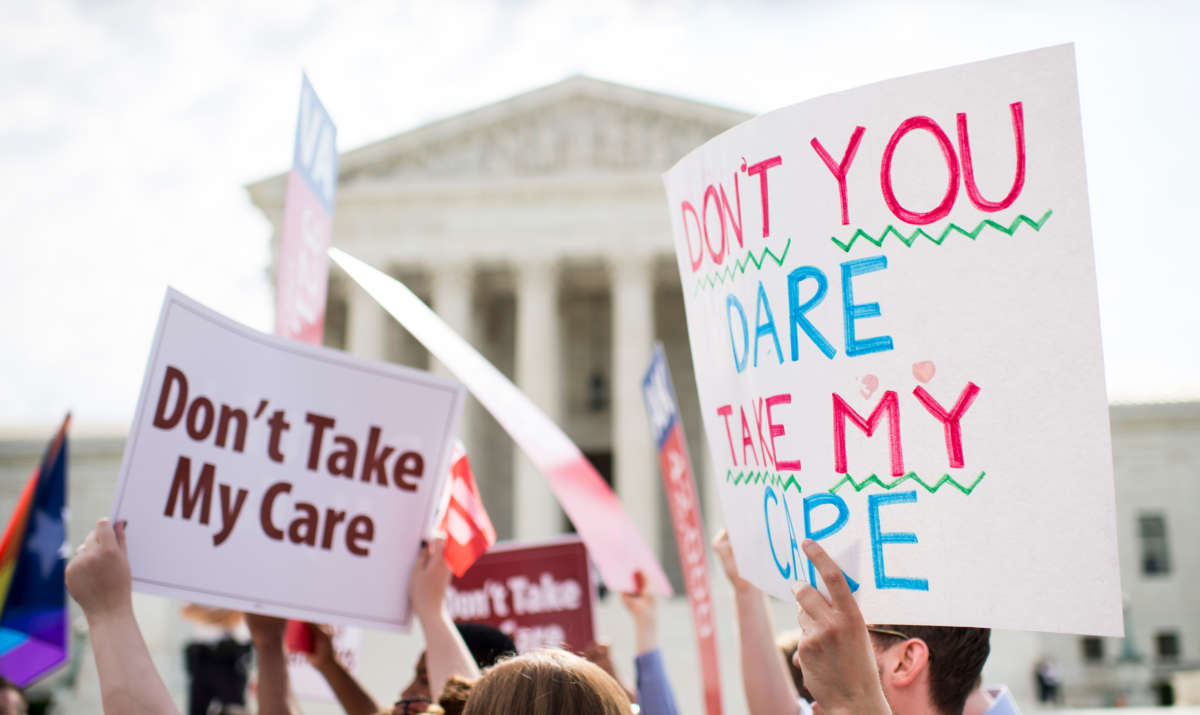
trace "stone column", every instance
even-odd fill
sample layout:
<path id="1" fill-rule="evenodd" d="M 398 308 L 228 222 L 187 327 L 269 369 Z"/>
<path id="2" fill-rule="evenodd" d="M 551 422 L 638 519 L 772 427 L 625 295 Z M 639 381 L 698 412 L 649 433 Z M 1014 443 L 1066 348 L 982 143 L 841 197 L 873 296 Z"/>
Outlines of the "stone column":
<path id="1" fill-rule="evenodd" d="M 431 293 L 432 309 L 452 328 L 469 343 L 475 345 L 475 316 L 473 311 L 474 279 L 473 272 L 468 264 L 442 264 L 435 267 L 431 274 Z M 476 434 L 473 428 L 477 421 L 477 413 L 481 406 L 469 394 L 463 411 L 458 434 L 472 456 L 472 462 L 478 462 L 481 447 L 475 443 Z M 431 356 L 431 371 L 449 377 L 455 377 L 444 365 Z"/>
<path id="2" fill-rule="evenodd" d="M 661 478 L 657 464 L 641 391 L 641 379 L 648 365 L 654 339 L 654 313 L 652 265 L 647 257 L 625 257 L 610 264 L 612 319 L 611 410 L 614 462 L 614 480 L 617 493 L 653 552 L 661 558 L 660 507 Z"/>
<path id="3" fill-rule="evenodd" d="M 361 357 L 376 359 L 385 359 L 385 321 L 391 319 L 377 302 L 355 283 L 347 282 L 347 304 L 348 310 L 346 347 L 348 352 Z"/>
<path id="4" fill-rule="evenodd" d="M 548 262 L 529 262 L 519 267 L 515 274 L 516 302 L 515 377 L 518 387 L 554 421 L 561 424 L 563 412 L 563 398 L 561 380 L 561 340 L 558 292 L 559 272 L 556 264 Z M 560 534 L 563 530 L 562 511 L 545 478 L 528 459 L 519 447 L 514 446 L 514 534 L 519 540 L 541 539 Z"/>

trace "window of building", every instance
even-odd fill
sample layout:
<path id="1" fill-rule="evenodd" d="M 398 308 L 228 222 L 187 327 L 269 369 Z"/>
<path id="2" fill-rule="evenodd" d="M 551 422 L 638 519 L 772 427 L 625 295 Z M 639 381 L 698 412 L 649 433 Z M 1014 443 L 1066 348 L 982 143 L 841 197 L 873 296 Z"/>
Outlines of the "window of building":
<path id="1" fill-rule="evenodd" d="M 1178 660 L 1180 653 L 1179 633 L 1172 631 L 1160 632 L 1155 635 L 1156 653 L 1159 660 L 1164 661 L 1174 661 Z"/>
<path id="2" fill-rule="evenodd" d="M 1087 663 L 1097 663 L 1103 661 L 1104 657 L 1104 641 L 1098 637 L 1083 637 L 1080 641 L 1083 659 Z"/>
<path id="3" fill-rule="evenodd" d="M 1144 514 L 1139 517 L 1139 535 L 1140 539 L 1142 571 L 1144 575 L 1162 575 L 1170 572 L 1170 563 L 1165 522 L 1165 517 L 1161 514 Z"/>

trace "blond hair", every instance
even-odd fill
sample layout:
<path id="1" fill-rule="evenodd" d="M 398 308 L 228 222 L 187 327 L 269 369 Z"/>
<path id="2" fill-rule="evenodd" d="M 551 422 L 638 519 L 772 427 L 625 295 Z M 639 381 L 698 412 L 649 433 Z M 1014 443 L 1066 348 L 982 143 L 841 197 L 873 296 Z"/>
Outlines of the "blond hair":
<path id="1" fill-rule="evenodd" d="M 525 713 L 529 715 L 557 715 L 564 713 L 583 715 L 627 715 L 632 710 L 629 698 L 619 683 L 598 666 L 580 657 L 559 649 L 539 649 L 501 661 L 486 671 L 471 691 L 463 715 L 509 715 L 513 713 Z"/>

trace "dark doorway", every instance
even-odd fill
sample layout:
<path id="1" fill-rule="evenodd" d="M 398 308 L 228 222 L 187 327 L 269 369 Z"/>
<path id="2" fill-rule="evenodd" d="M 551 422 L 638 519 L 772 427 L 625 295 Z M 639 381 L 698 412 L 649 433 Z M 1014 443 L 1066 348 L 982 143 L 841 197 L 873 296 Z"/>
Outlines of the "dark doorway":
<path id="1" fill-rule="evenodd" d="M 611 487 L 613 486 L 613 456 L 611 450 L 597 451 L 584 452 L 585 457 L 599 473 L 607 484 Z M 575 528 L 564 512 L 563 517 L 564 530 L 569 533 L 577 533 Z"/>

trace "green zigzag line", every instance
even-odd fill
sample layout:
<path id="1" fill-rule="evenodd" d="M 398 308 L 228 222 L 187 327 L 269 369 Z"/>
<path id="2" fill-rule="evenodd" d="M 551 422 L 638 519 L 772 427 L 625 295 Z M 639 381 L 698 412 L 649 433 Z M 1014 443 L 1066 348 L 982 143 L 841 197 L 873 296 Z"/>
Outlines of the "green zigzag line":
<path id="1" fill-rule="evenodd" d="M 766 483 L 780 488 L 781 491 L 786 491 L 789 486 L 793 487 L 797 493 L 801 493 L 801 486 L 791 474 L 785 478 L 779 473 L 767 471 L 739 471 L 734 477 L 734 470 L 728 468 L 726 480 L 734 485 L 745 484 L 757 484 Z"/>
<path id="2" fill-rule="evenodd" d="M 782 266 L 790 248 L 791 238 L 789 237 L 781 255 L 777 255 L 768 247 L 764 247 L 760 255 L 756 257 L 753 250 L 749 250 L 739 259 L 720 270 L 715 270 L 698 280 L 693 295 L 697 295 L 703 290 L 712 288 L 734 278 L 737 272 L 744 274 L 749 266 L 753 264 L 756 270 L 760 270 L 765 263 L 768 255 L 778 266 Z"/>
<path id="3" fill-rule="evenodd" d="M 922 228 L 916 228 L 907 238 L 890 223 L 877 239 L 861 229 L 857 229 L 847 242 L 843 243 L 835 236 L 830 237 L 834 244 L 847 253 L 860 237 L 879 247 L 890 233 L 910 248 L 919 236 L 923 236 L 936 245 L 941 245 L 953 231 L 975 240 L 985 227 L 990 227 L 1011 237 L 1021 224 L 1027 224 L 1038 232 L 1052 214 L 1052 210 L 1047 210 L 1039 220 L 1035 220 L 1023 214 L 1017 216 L 1008 227 L 988 219 L 982 220 L 974 229 L 969 231 L 951 222 L 936 239 Z"/>
<path id="4" fill-rule="evenodd" d="M 889 483 L 884 483 L 874 474 L 860 482 L 855 481 L 849 474 L 845 474 L 839 482 L 829 489 L 830 493 L 836 494 L 837 490 L 848 483 L 854 488 L 856 492 L 860 492 L 868 486 L 873 483 L 888 491 L 909 480 L 916 481 L 930 493 L 936 493 L 941 486 L 948 483 L 957 489 L 965 495 L 970 495 L 987 473 L 981 471 L 969 486 L 964 486 L 948 474 L 944 474 L 932 487 L 914 472 L 910 472 Z"/>

